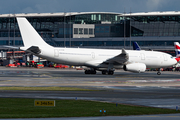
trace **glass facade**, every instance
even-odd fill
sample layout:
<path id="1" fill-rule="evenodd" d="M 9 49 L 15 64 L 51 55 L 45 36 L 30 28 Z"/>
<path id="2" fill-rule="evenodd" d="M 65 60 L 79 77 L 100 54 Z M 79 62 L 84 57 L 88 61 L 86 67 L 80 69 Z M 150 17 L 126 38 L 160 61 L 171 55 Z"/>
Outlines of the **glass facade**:
<path id="1" fill-rule="evenodd" d="M 128 16 L 127 14 L 125 18 L 122 14 L 110 13 L 101 13 L 94 12 L 88 13 L 68 14 L 64 13 L 64 15 L 54 16 L 43 15 L 25 16 L 28 20 L 33 26 L 44 40 L 49 44 L 55 46 L 81 46 L 85 47 L 91 46 L 89 47 L 96 46 L 112 46 L 112 48 L 115 46 L 120 46 L 122 49 L 123 45 L 128 46 L 132 45 L 132 41 L 137 41 L 140 46 L 173 46 L 173 42 L 177 41 L 177 39 L 171 39 L 170 37 L 180 37 L 180 15 L 165 15 L 159 16 L 161 15 L 148 16 L 150 15 L 144 16 Z M 23 41 L 19 40 L 21 36 L 16 19 L 13 17 L 2 17 L 0 14 L 0 45 L 14 45 L 23 46 Z M 91 36 L 88 38 L 95 38 L 99 39 L 98 42 L 87 38 L 82 40 L 80 35 Z M 87 25 L 86 27 L 79 26 L 81 27 L 74 28 L 73 25 Z M 161 39 L 154 40 L 155 37 L 159 37 Z M 94 25 L 94 28 L 89 27 L 88 25 Z M 71 38 L 71 43 L 67 40 Z M 119 38 L 120 40 L 114 39 L 112 38 Z M 78 36 L 73 39 L 74 35 Z M 99 38 L 107 38 L 102 40 Z M 167 39 L 162 38 L 167 36 Z M 130 37 L 131 39 L 131 45 L 130 42 Z"/>
<path id="2" fill-rule="evenodd" d="M 131 17 L 131 26 L 133 27 L 132 30 L 132 36 L 180 36 L 180 16 L 135 16 Z M 137 31 L 138 30 L 140 31 Z"/>
<path id="3" fill-rule="evenodd" d="M 26 17 L 28 20 L 39 33 L 43 36 L 43 34 L 51 34 L 50 36 L 57 38 L 59 38 L 63 37 L 58 35 L 61 34 L 68 34 L 68 33 L 70 30 L 68 30 L 68 26 L 70 26 L 70 24 L 100 24 L 105 21 L 112 23 L 112 24 L 117 23 L 118 23 L 120 19 L 119 14 L 114 14 L 106 13 L 108 14 L 102 13 L 103 14 L 97 13 L 93 13 L 91 14 L 85 14 L 66 16 L 46 17 L 47 16 L 41 17 Z M 0 37 L 21 37 L 18 27 L 16 19 L 13 17 L 7 17 L 5 18 L 0 18 Z M 80 30 L 79 33 L 80 33 L 84 32 Z M 72 30 L 71 29 L 71 34 L 72 34 Z M 92 30 L 89 32 L 92 33 Z M 61 28 L 65 27 L 64 28 L 64 29 Z"/>

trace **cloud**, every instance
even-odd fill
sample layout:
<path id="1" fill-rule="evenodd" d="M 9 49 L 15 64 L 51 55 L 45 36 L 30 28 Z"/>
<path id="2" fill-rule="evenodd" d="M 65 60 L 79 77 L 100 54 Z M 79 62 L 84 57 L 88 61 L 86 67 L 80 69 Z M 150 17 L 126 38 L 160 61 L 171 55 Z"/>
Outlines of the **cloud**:
<path id="1" fill-rule="evenodd" d="M 17 13 L 48 13 L 65 12 L 63 11 L 70 12 L 68 11 L 75 12 L 112 12 L 123 13 L 125 10 L 128 14 L 131 8 L 131 12 L 142 12 L 161 11 L 170 11 L 179 10 L 179 8 L 180 0 L 90 0 L 42 0 L 0 0 L 0 14 Z"/>
<path id="2" fill-rule="evenodd" d="M 159 7 L 161 7 L 164 1 L 165 0 L 147 0 L 146 5 L 148 11 L 153 11 L 158 10 Z"/>

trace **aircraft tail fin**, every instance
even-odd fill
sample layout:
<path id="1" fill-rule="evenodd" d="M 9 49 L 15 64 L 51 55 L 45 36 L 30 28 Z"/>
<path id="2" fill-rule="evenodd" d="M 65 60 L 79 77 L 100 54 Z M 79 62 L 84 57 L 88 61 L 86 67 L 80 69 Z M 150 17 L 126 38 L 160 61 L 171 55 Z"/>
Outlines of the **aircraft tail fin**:
<path id="1" fill-rule="evenodd" d="M 46 46 L 44 47 L 48 46 L 46 47 L 51 46 L 45 42 L 33 27 L 28 21 L 26 18 L 22 17 L 17 17 L 17 20 L 21 34 L 24 45 L 24 47 L 21 47 L 26 50 L 32 46 Z"/>
<path id="2" fill-rule="evenodd" d="M 141 49 L 138 44 L 137 42 L 133 42 L 133 50 L 141 50 Z"/>
<path id="3" fill-rule="evenodd" d="M 174 44 L 176 55 L 177 58 L 180 58 L 180 46 L 179 42 L 174 42 Z"/>

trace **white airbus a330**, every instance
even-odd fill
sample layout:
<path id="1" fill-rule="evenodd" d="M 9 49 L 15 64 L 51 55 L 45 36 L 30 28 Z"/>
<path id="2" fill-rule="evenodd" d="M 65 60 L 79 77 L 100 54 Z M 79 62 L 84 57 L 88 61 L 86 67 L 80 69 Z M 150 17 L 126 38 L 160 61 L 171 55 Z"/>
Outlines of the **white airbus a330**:
<path id="1" fill-rule="evenodd" d="M 129 50 L 121 49 L 123 50 L 97 49 L 93 49 L 75 48 L 55 47 L 51 46 L 45 42 L 32 26 L 27 20 L 26 18 L 22 17 L 17 17 L 17 20 L 21 34 L 24 45 L 24 47 L 20 47 L 21 50 L 29 51 L 30 52 L 37 56 L 48 60 L 53 62 L 67 65 L 80 66 L 86 66 L 90 68 L 89 70 L 85 70 L 85 74 L 96 74 L 96 70 L 102 71 L 102 74 L 107 74 L 111 75 L 115 73 L 114 72 L 115 68 L 122 68 L 126 71 L 136 72 L 140 73 L 141 72 L 145 72 L 146 68 L 161 68 L 170 67 L 176 64 L 177 60 L 170 55 L 166 53 L 154 51 L 141 51 Z M 159 70 L 157 74 L 161 74 Z"/>

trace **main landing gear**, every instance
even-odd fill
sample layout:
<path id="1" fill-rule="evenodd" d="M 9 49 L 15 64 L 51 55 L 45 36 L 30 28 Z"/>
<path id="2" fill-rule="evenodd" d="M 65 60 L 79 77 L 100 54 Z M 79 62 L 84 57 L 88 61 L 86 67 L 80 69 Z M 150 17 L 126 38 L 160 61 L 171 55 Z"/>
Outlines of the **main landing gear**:
<path id="1" fill-rule="evenodd" d="M 96 74 L 96 70 L 85 70 L 85 74 Z"/>
<path id="2" fill-rule="evenodd" d="M 109 75 L 113 75 L 114 73 L 114 71 L 111 71 L 103 70 L 102 73 L 104 75 L 108 74 Z"/>
<path id="3" fill-rule="evenodd" d="M 104 75 L 108 74 L 109 75 L 113 75 L 114 73 L 114 71 L 110 70 L 111 71 L 103 70 L 102 73 Z M 85 74 L 96 74 L 96 70 L 85 70 Z"/>

